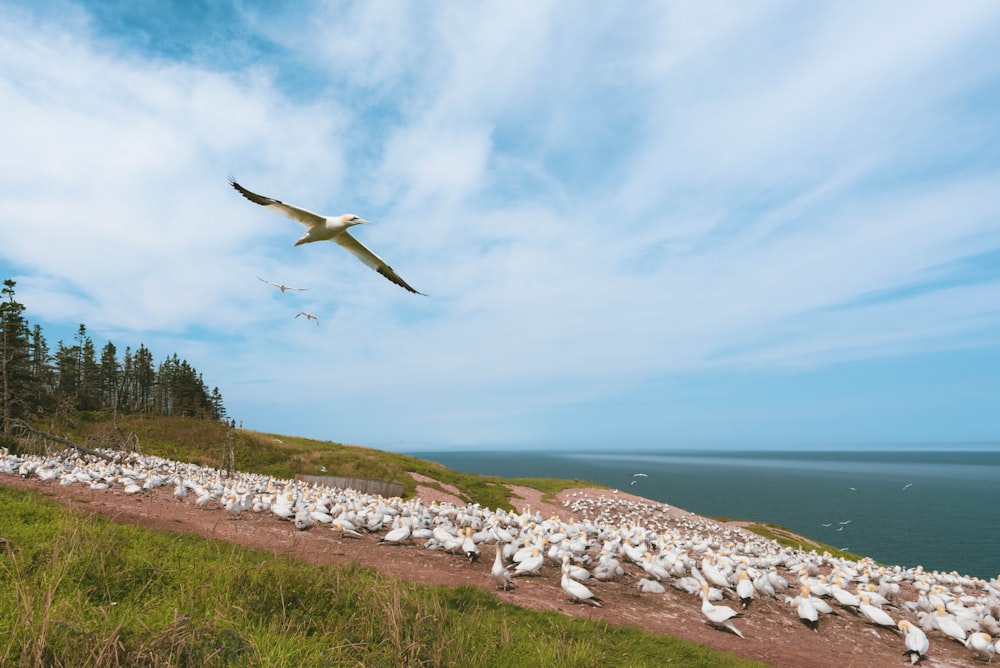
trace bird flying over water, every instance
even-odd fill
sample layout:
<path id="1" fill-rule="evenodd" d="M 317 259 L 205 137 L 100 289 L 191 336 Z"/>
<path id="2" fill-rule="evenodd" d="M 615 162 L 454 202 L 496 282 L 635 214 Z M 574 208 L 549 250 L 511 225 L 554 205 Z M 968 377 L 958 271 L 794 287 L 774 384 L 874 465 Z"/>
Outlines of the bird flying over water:
<path id="1" fill-rule="evenodd" d="M 286 291 L 305 291 L 309 288 L 303 288 L 293 287 L 278 283 L 271 282 L 259 277 L 256 278 L 261 281 L 269 285 L 276 287 L 280 289 L 283 294 Z"/>
<path id="2" fill-rule="evenodd" d="M 323 216 L 278 200 L 251 192 L 232 179 L 229 183 L 247 199 L 257 204 L 274 210 L 305 225 L 308 231 L 293 245 L 297 246 L 307 243 L 325 240 L 333 241 L 352 254 L 366 265 L 389 280 L 412 293 L 424 295 L 408 284 L 383 260 L 348 233 L 347 229 L 355 225 L 368 224 L 367 221 L 353 214 L 344 214 L 337 216 Z"/>

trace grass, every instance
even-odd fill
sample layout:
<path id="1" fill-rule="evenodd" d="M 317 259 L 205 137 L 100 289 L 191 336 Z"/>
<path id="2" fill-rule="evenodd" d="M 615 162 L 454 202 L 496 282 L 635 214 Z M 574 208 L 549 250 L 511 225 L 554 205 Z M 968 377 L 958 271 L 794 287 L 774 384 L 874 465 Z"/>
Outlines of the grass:
<path id="1" fill-rule="evenodd" d="M 853 553 L 825 544 L 809 540 L 780 525 L 771 523 L 750 523 L 744 528 L 761 536 L 775 541 L 784 546 L 807 551 L 815 551 L 820 554 L 827 552 L 835 558 L 853 561 L 860 561 L 862 557 Z"/>
<path id="2" fill-rule="evenodd" d="M 403 483 L 405 498 L 416 495 L 416 482 L 407 472 L 416 472 L 458 489 L 462 501 L 496 509 L 520 510 L 513 506 L 507 483 L 527 486 L 543 491 L 543 500 L 551 500 L 560 490 L 582 486 L 605 487 L 596 483 L 548 478 L 509 479 L 458 472 L 439 464 L 407 455 L 326 441 L 228 428 L 221 423 L 191 418 L 129 416 L 118 418 L 116 431 L 106 423 L 84 423 L 76 426 L 69 437 L 96 445 L 135 432 L 142 452 L 180 461 L 213 467 L 223 467 L 228 439 L 232 439 L 235 468 L 241 471 L 265 474 L 283 479 L 294 478 L 296 474 L 323 475 L 323 467 L 328 475 L 379 479 Z"/>
<path id="3" fill-rule="evenodd" d="M 313 665 L 364 666 L 663 666 L 758 666 L 694 643 L 565 616 L 522 609 L 502 602 L 496 595 L 470 587 L 431 587 L 402 582 L 360 566 L 337 567 L 312 565 L 223 542 L 123 525 L 70 511 L 39 494 L 0 487 L 0 534 L 5 540 L 0 557 L 0 630 L 0 666 L 290 666 Z"/>

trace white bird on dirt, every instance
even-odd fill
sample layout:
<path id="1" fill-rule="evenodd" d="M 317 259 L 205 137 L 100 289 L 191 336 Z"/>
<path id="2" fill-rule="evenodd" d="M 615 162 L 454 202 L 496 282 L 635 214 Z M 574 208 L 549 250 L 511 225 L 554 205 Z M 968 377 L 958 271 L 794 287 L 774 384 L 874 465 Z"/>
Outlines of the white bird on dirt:
<path id="1" fill-rule="evenodd" d="M 966 633 L 954 617 L 946 612 L 944 605 L 939 603 L 936 607 L 936 612 L 933 618 L 933 622 L 940 631 L 946 635 L 959 642 L 964 644 L 966 640 Z"/>
<path id="2" fill-rule="evenodd" d="M 178 476 L 173 496 L 180 501 L 182 501 L 186 498 L 188 489 L 184 481 L 183 477 Z"/>
<path id="3" fill-rule="evenodd" d="M 339 534 L 341 538 L 349 538 L 360 539 L 364 538 L 364 535 L 352 528 L 348 528 L 342 520 L 334 520 L 332 523 L 332 529 Z"/>
<path id="4" fill-rule="evenodd" d="M 837 602 L 840 606 L 849 609 L 856 610 L 860 605 L 861 601 L 858 596 L 843 588 L 842 583 L 843 582 L 838 574 L 833 583 L 828 584 L 828 589 L 831 595 Z"/>
<path id="5" fill-rule="evenodd" d="M 309 506 L 309 514 L 312 520 L 321 524 L 332 524 L 334 518 L 328 513 L 323 511 L 317 504 L 314 503 Z"/>
<path id="6" fill-rule="evenodd" d="M 235 493 L 230 493 L 226 498 L 224 505 L 225 512 L 233 519 L 239 519 L 242 509 L 237 496 Z"/>
<path id="7" fill-rule="evenodd" d="M 294 521 L 296 529 L 303 531 L 311 527 L 314 523 L 309 511 L 308 507 L 301 507 L 295 512 Z"/>
<path id="8" fill-rule="evenodd" d="M 258 276 L 257 279 L 269 285 L 279 288 L 282 293 L 289 291 L 307 291 L 309 288 L 301 288 L 288 286 L 284 284 L 276 283 L 268 281 Z"/>
<path id="9" fill-rule="evenodd" d="M 669 574 L 664 567 L 653 561 L 652 554 L 651 552 L 647 551 L 644 555 L 643 561 L 639 564 L 644 571 L 652 578 L 658 581 L 669 579 Z"/>
<path id="10" fill-rule="evenodd" d="M 709 586 L 707 582 L 701 582 L 702 598 L 702 604 L 701 609 L 702 613 L 711 625 L 724 627 L 742 638 L 744 637 L 737 627 L 732 623 L 731 619 L 740 616 L 739 612 L 727 606 L 715 605 L 709 602 Z"/>
<path id="11" fill-rule="evenodd" d="M 498 589 L 505 591 L 516 589 L 511 580 L 511 575 L 508 569 L 504 566 L 502 558 L 502 550 L 499 545 L 495 551 L 495 557 L 492 569 L 491 574 L 496 584 Z"/>
<path id="12" fill-rule="evenodd" d="M 409 540 L 411 536 L 411 528 L 409 524 L 404 523 L 400 523 L 385 534 L 379 542 L 381 544 L 400 544 Z"/>
<path id="13" fill-rule="evenodd" d="M 800 585 L 800 595 L 788 601 L 796 606 L 797 613 L 801 621 L 814 631 L 818 631 L 818 612 L 814 603 L 815 599 L 811 597 L 809 584 L 804 583 Z"/>
<path id="14" fill-rule="evenodd" d="M 966 647 L 971 651 L 977 660 L 990 663 L 996 652 L 996 649 L 990 636 L 984 632 L 977 632 L 969 635 L 965 643 Z"/>
<path id="15" fill-rule="evenodd" d="M 912 664 L 918 663 L 927 653 L 929 649 L 929 642 L 925 633 L 920 628 L 915 626 L 909 620 L 900 620 L 897 625 L 899 629 L 903 632 L 905 639 L 906 652 L 909 656 Z"/>
<path id="16" fill-rule="evenodd" d="M 754 596 L 755 590 L 753 584 L 749 578 L 749 573 L 744 569 L 740 569 L 736 589 L 736 593 L 740 600 L 741 606 L 744 609 L 748 608 Z"/>
<path id="17" fill-rule="evenodd" d="M 234 180 L 230 180 L 230 184 L 247 199 L 257 204 L 277 211 L 289 218 L 306 225 L 307 229 L 294 245 L 298 246 L 303 244 L 326 240 L 333 241 L 352 254 L 367 266 L 380 274 L 387 279 L 412 293 L 421 294 L 407 283 L 383 260 L 349 234 L 347 230 L 354 225 L 369 224 L 367 221 L 353 214 L 345 214 L 337 216 L 323 216 L 269 197 L 256 194 L 246 189 Z"/>
<path id="18" fill-rule="evenodd" d="M 881 626 L 892 628 L 897 628 L 897 623 L 885 611 L 871 604 L 868 595 L 862 594 L 860 597 L 859 611 L 872 623 Z"/>
<path id="19" fill-rule="evenodd" d="M 531 556 L 525 558 L 519 562 L 515 569 L 513 576 L 534 575 L 538 574 L 544 562 L 544 557 L 538 547 L 533 547 Z"/>
<path id="20" fill-rule="evenodd" d="M 561 580 L 561 589 L 570 596 L 573 603 L 583 602 L 596 607 L 603 607 L 603 601 L 584 585 L 576 580 L 572 579 L 569 574 L 570 559 L 569 555 L 563 556 L 563 562 Z"/>
<path id="21" fill-rule="evenodd" d="M 479 552 L 478 547 L 473 539 L 473 530 L 471 526 L 466 527 L 464 539 L 462 541 L 462 550 L 471 563 L 477 560 L 479 556 Z"/>
<path id="22" fill-rule="evenodd" d="M 641 578 L 638 582 L 638 589 L 640 593 L 665 593 L 665 587 L 657 581 L 645 578 Z"/>

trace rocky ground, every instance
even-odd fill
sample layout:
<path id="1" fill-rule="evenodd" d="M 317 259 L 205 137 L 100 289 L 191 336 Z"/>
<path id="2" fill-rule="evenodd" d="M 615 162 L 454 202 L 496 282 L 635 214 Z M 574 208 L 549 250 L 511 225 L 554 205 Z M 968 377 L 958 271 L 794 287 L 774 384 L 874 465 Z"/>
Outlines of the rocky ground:
<path id="1" fill-rule="evenodd" d="M 628 576 L 611 584 L 589 580 L 587 584 L 604 602 L 602 609 L 570 602 L 560 588 L 558 566 L 546 564 L 540 576 L 515 578 L 516 590 L 496 594 L 511 604 L 640 628 L 651 633 L 680 637 L 776 666 L 859 667 L 909 665 L 902 636 L 896 631 L 874 626 L 858 615 L 843 611 L 821 617 L 818 633 L 801 624 L 794 609 L 786 607 L 783 600 L 755 600 L 744 616 L 735 622 L 746 638 L 708 626 L 700 613 L 700 598 L 667 586 L 665 594 L 639 594 L 637 580 L 645 575 L 636 565 L 624 565 Z M 321 564 L 360 563 L 399 578 L 422 583 L 448 585 L 469 585 L 492 591 L 496 590 L 489 572 L 494 558 L 494 546 L 483 545 L 479 561 L 472 563 L 462 556 L 424 549 L 418 544 L 397 546 L 378 543 L 378 534 L 358 539 L 343 539 L 325 525 L 298 532 L 291 522 L 279 521 L 268 513 L 246 513 L 234 520 L 213 501 L 203 508 L 173 498 L 170 487 L 128 496 L 121 489 L 93 490 L 82 485 L 61 486 L 56 482 L 3 474 L 0 485 L 38 490 L 77 510 L 102 515 L 121 522 L 227 541 Z M 545 517 L 581 520 L 596 507 L 651 525 L 668 526 L 673 522 L 712 522 L 681 510 L 625 493 L 598 489 L 574 489 L 561 492 L 554 502 L 544 503 L 538 491 L 513 486 L 518 506 L 529 506 Z M 976 665 L 967 648 L 935 632 L 930 634 L 931 649 L 922 666 L 959 666 Z M 462 505 L 457 496 L 426 486 L 429 480 L 412 473 L 420 485 L 417 490 L 423 502 L 452 502 Z M 903 609 L 889 609 L 894 619 L 914 617 Z M 913 599 L 917 593 L 904 588 L 903 597 Z M 720 530 L 742 531 L 736 527 L 718 525 Z"/>

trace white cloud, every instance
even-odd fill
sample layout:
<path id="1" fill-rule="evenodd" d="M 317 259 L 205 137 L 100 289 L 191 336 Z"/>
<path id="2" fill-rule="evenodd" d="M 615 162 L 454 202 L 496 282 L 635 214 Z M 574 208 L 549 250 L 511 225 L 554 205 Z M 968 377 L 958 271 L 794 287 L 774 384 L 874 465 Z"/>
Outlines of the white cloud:
<path id="1" fill-rule="evenodd" d="M 235 62 L 185 61 L 131 51 L 77 13 L 63 24 L 0 9 L 0 101 L 7 121 L 0 164 L 0 266 L 18 279 L 18 294 L 35 319 L 86 323 L 92 331 L 188 358 L 235 405 L 301 414 L 319 425 L 336 401 L 338 417 L 357 427 L 385 410 L 394 417 L 370 428 L 383 439 L 420 424 L 433 433 L 456 421 L 455 434 L 493 423 L 497 434 L 523 438 L 528 427 L 500 423 L 565 403 L 593 401 L 669 374 L 709 369 L 813 367 L 840 360 L 991 343 L 982 330 L 996 323 L 995 284 L 944 273 L 953 262 L 1000 247 L 996 167 L 970 139 L 967 118 L 985 125 L 981 111 L 959 101 L 998 79 L 989 27 L 999 22 L 994 4 L 967 3 L 944 12 L 937 4 L 808 6 L 780 3 L 568 7 L 557 3 L 442 4 L 419 12 L 393 2 L 295 8 L 271 16 L 243 7 L 240 53 L 259 41 L 272 50 Z M 355 212 L 373 222 L 354 233 L 429 298 L 406 294 L 330 243 L 291 248 L 300 225 L 247 202 L 225 185 L 231 175 L 256 191 L 323 213 Z M 281 295 L 254 277 L 311 287 L 310 292 Z M 320 325 L 294 318 L 299 309 L 319 314 Z"/>

